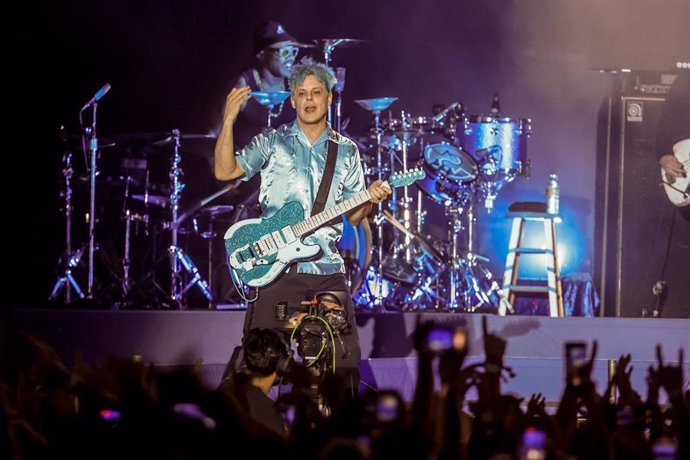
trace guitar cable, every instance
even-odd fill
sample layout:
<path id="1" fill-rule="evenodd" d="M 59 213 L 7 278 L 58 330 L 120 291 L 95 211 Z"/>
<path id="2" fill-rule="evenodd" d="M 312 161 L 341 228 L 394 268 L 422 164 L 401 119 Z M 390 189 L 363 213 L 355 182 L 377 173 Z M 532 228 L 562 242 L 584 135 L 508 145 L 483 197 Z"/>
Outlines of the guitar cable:
<path id="1" fill-rule="evenodd" d="M 228 262 L 228 268 L 230 275 L 230 277 L 236 290 L 239 295 L 246 303 L 250 303 L 256 301 L 259 295 L 259 290 L 260 289 L 256 288 L 256 292 L 253 298 L 249 299 L 245 293 L 245 285 L 237 275 Z"/>
<path id="2" fill-rule="evenodd" d="M 675 191 L 676 191 L 682 194 L 684 200 L 685 199 L 689 197 L 688 192 L 680 189 L 676 187 L 670 182 L 664 180 L 663 182 L 662 180 L 662 184 L 667 186 Z"/>

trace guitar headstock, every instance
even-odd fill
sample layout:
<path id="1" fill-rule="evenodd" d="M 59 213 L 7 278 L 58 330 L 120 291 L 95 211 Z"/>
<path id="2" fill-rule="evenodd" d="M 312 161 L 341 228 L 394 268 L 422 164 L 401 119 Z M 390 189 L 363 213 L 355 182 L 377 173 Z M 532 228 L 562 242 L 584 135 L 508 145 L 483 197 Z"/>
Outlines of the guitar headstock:
<path id="1" fill-rule="evenodd" d="M 388 181 L 391 187 L 401 187 L 410 185 L 416 181 L 423 179 L 426 175 L 425 171 L 420 168 L 416 168 L 405 171 L 396 173 L 389 177 Z"/>

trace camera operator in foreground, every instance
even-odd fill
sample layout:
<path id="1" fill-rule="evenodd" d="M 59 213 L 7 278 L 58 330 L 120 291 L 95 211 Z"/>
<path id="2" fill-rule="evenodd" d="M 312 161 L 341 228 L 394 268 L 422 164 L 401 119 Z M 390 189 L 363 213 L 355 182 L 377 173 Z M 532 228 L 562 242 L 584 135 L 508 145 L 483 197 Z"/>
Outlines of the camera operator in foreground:
<path id="1" fill-rule="evenodd" d="M 291 350 L 285 338 L 278 331 L 267 328 L 254 328 L 249 331 L 243 340 L 245 363 L 245 367 L 234 371 L 222 381 L 217 391 L 225 397 L 233 399 L 245 410 L 247 415 L 282 437 L 287 435 L 287 427 L 274 401 L 269 395 L 271 388 L 279 383 L 281 379 L 287 376 L 292 364 Z"/>

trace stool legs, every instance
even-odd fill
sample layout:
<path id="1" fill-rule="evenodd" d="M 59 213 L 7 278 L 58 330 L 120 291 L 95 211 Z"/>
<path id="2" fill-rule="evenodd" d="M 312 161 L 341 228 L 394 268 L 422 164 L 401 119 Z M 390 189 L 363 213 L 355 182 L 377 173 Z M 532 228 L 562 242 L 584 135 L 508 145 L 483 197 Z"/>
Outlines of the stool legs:
<path id="1" fill-rule="evenodd" d="M 504 291 L 506 297 L 510 304 L 514 306 L 515 293 L 511 291 L 510 287 L 517 284 L 519 270 L 518 270 L 520 254 L 516 249 L 521 246 L 525 220 L 520 217 L 514 217 L 512 222 L 509 245 L 504 272 L 503 283 L 503 287 L 507 286 Z"/>
<path id="2" fill-rule="evenodd" d="M 549 298 L 550 316 L 564 317 L 564 312 L 562 294 L 562 289 L 558 259 L 557 248 L 557 243 L 555 223 L 553 219 L 544 220 L 544 230 L 546 241 L 547 253 L 546 264 L 547 276 L 549 291 Z"/>
<path id="3" fill-rule="evenodd" d="M 546 217 L 532 218 L 532 220 L 541 220 L 544 225 L 545 243 L 546 249 L 522 249 L 526 217 L 514 216 L 512 222 L 509 244 L 503 279 L 503 290 L 508 301 L 514 308 L 516 292 L 521 291 L 534 292 L 535 288 L 518 286 L 520 257 L 522 252 L 530 254 L 546 254 L 547 287 L 549 302 L 549 315 L 553 317 L 564 317 L 564 312 L 557 247 L 556 229 L 554 219 Z M 506 315 L 506 309 L 499 307 L 499 315 Z M 542 288 L 536 288 L 543 292 Z"/>

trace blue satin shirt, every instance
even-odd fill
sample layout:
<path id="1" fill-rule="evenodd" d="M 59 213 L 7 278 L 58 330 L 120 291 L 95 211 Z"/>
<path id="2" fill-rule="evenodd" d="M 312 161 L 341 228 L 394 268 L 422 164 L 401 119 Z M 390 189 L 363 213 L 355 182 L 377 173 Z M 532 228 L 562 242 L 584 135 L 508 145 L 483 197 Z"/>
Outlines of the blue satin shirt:
<path id="1" fill-rule="evenodd" d="M 262 211 L 262 218 L 268 218 L 272 216 L 288 202 L 295 201 L 301 203 L 306 219 L 310 216 L 324 170 L 327 156 L 328 139 L 338 144 L 338 153 L 332 182 L 324 209 L 331 208 L 365 189 L 364 175 L 359 150 L 353 141 L 332 130 L 329 125 L 326 131 L 311 145 L 297 123 L 292 122 L 273 129 L 267 129 L 253 138 L 248 145 L 235 154 L 245 173 L 243 180 L 248 180 L 257 173 L 261 174 L 259 201 Z M 302 273 L 328 275 L 345 272 L 344 263 L 337 247 L 343 231 L 343 223 L 321 227 L 303 239 L 305 244 L 318 244 L 321 248 L 320 256 L 316 260 L 297 263 L 297 272 Z"/>

